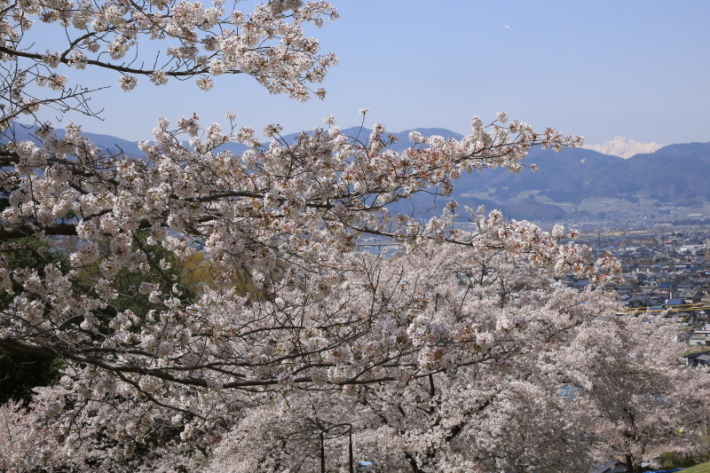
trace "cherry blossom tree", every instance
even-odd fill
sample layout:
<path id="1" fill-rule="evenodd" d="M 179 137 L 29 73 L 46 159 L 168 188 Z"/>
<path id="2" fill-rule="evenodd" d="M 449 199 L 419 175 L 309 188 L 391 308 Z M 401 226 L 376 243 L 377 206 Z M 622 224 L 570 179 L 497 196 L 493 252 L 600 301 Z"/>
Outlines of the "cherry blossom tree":
<path id="1" fill-rule="evenodd" d="M 317 468 L 319 451 L 313 436 L 327 426 L 346 421 L 354 424 L 356 450 L 361 458 L 374 459 L 382 471 L 494 471 L 586 470 L 607 458 L 621 455 L 632 471 L 640 471 L 641 464 L 667 452 L 702 454 L 708 452 L 704 429 L 709 377 L 705 371 L 687 369 L 678 363 L 685 346 L 677 341 L 675 324 L 660 317 L 615 316 L 613 298 L 601 291 L 580 292 L 558 286 L 549 267 L 530 267 L 530 259 L 513 251 L 487 247 L 474 250 L 432 244 L 387 262 L 400 287 L 385 291 L 392 300 L 402 291 L 421 289 L 428 302 L 424 311 L 418 311 L 425 320 L 428 349 L 420 351 L 417 369 L 401 377 L 396 384 L 354 385 L 337 394 L 327 390 L 275 398 L 269 405 L 256 407 L 218 444 L 209 472 L 280 471 L 286 464 L 294 471 L 311 471 Z M 451 349 L 448 327 L 458 327 L 474 327 L 487 346 L 473 358 Z M 343 447 L 335 444 L 328 453 L 331 462 L 345 461 Z M 409 324 L 408 335 L 414 340 L 417 322 Z M 254 454 L 241 458 L 237 452 L 244 447 Z"/>
<path id="2" fill-rule="evenodd" d="M 89 103 L 90 93 L 103 86 L 91 88 L 81 84 L 73 85 L 70 78 L 57 72 L 64 65 L 77 70 L 97 68 L 115 71 L 121 88 L 127 91 L 135 87 L 139 79 L 144 77 L 156 85 L 165 85 L 171 78 L 182 79 L 195 78 L 198 87 L 208 91 L 212 86 L 211 76 L 226 74 L 248 74 L 274 93 L 283 93 L 300 100 L 306 100 L 312 93 L 308 86 L 322 81 L 328 68 L 337 61 L 333 54 L 320 55 L 317 39 L 304 36 L 302 26 L 308 22 L 320 27 L 326 18 L 337 19 L 336 10 L 326 1 L 274 0 L 258 6 L 250 14 L 225 8 L 222 1 L 215 1 L 209 7 L 199 2 L 168 0 L 163 1 L 49 2 L 39 0 L 26 2 L 2 1 L 2 40 L 0 58 L 3 62 L 3 80 L 0 86 L 3 106 L 0 121 L 3 130 L 24 115 L 34 116 L 41 107 L 51 107 L 60 112 L 72 110 L 94 115 Z M 146 57 L 137 48 L 146 41 L 162 43 L 163 56 Z M 33 28 L 41 20 L 44 38 L 53 39 L 46 44 L 37 37 Z M 325 92 L 320 88 L 313 93 L 322 97 Z M 46 94 L 37 86 L 51 89 Z"/>
<path id="3" fill-rule="evenodd" d="M 592 432 L 604 441 L 599 444 L 607 455 L 623 455 L 629 471 L 642 471 L 642 463 L 669 452 L 702 456 L 707 454 L 708 446 L 705 438 L 707 426 L 707 400 L 709 395 L 708 374 L 702 369 L 685 369 L 680 360 L 687 348 L 684 343 L 677 343 L 677 324 L 656 316 L 638 317 L 628 316 L 599 327 L 589 334 L 584 349 L 575 348 L 576 354 L 569 351 L 568 356 L 577 358 L 578 373 L 575 382 L 584 387 L 579 394 L 589 402 L 588 414 L 595 416 Z"/>
<path id="4" fill-rule="evenodd" d="M 354 423 L 356 449 L 361 458 L 374 459 L 383 471 L 490 471 L 503 468 L 513 471 L 532 469 L 585 469 L 596 455 L 587 437 L 580 406 L 559 395 L 571 378 L 556 359 L 558 347 L 572 343 L 587 324 L 596 324 L 598 315 L 606 313 L 612 303 L 603 292 L 583 293 L 553 285 L 559 247 L 553 239 L 527 223 L 507 225 L 495 214 L 480 221 L 484 245 L 426 244 L 401 257 L 378 264 L 381 298 L 405 308 L 398 311 L 402 331 L 389 334 L 391 342 L 406 338 L 408 346 L 420 346 L 416 362 L 397 368 L 401 371 L 395 384 L 378 383 L 349 386 L 341 393 L 324 391 L 274 399 L 275 407 L 258 406 L 217 446 L 211 471 L 278 471 L 286 464 L 294 471 L 314 471 L 318 456 L 317 443 L 303 441 L 324 427 L 345 421 Z M 524 234 L 548 249 L 549 262 L 531 264 L 532 247 L 521 242 Z M 237 452 L 245 446 L 255 454 L 239 459 Z M 418 306 L 403 299 L 409 293 L 419 297 Z M 329 454 L 331 461 L 338 460 L 337 444 Z"/>
<path id="5" fill-rule="evenodd" d="M 453 468 L 493 468 L 499 464 L 514 468 L 579 466 L 593 454 L 581 428 L 570 419 L 580 406 L 570 405 L 559 393 L 571 378 L 555 359 L 560 345 L 572 343 L 580 330 L 614 307 L 602 291 L 583 293 L 555 286 L 552 276 L 572 265 L 581 273 L 602 279 L 608 275 L 585 265 L 585 248 L 557 244 L 556 238 L 525 222 L 506 222 L 495 211 L 487 219 L 473 213 L 478 230 L 474 233 L 455 232 L 458 238 L 468 238 L 469 245 L 420 239 L 405 256 L 388 260 L 366 254 L 346 254 L 349 277 L 311 306 L 295 306 L 289 297 L 304 297 L 300 290 L 279 290 L 280 304 L 291 318 L 302 318 L 311 310 L 326 314 L 330 326 L 310 327 L 308 365 L 299 365 L 302 376 L 244 391 L 220 385 L 199 393 L 166 383 L 158 386 L 145 376 L 135 383 L 112 379 L 110 371 L 73 367 L 54 391 L 55 407 L 39 414 L 37 422 L 49 430 L 63 432 L 79 443 L 79 433 L 94 443 L 100 438 L 104 443 L 82 452 L 120 465 L 136 460 L 130 447 L 172 427 L 182 440 L 209 450 L 208 439 L 220 438 L 215 456 L 201 458 L 217 471 L 282 471 L 287 465 L 294 471 L 312 471 L 318 456 L 314 432 L 345 419 L 355 424 L 358 450 L 375 456 L 382 465 L 419 472 Z M 272 356 L 280 349 L 274 337 L 250 346 L 254 357 Z M 219 306 L 225 314 L 246 313 L 237 302 L 221 297 Z M 321 350 L 339 329 L 341 345 Z M 215 305 L 204 302 L 205 317 L 215 318 Z M 355 324 L 368 334 L 347 338 Z M 272 301 L 251 301 L 252 306 L 273 307 Z M 211 353 L 202 355 L 214 362 L 221 355 Z M 254 363 L 262 373 L 275 368 Z M 220 291 L 205 294 L 214 302 Z M 165 399 L 180 400 L 169 407 Z M 520 416 L 521 409 L 536 416 Z M 199 447 L 189 450 L 200 457 Z"/>
<path id="6" fill-rule="evenodd" d="M 55 70 L 101 68 L 115 71 L 121 88 L 129 92 L 144 76 L 157 86 L 174 79 L 194 78 L 199 88 L 211 89 L 211 76 L 230 73 L 252 76 L 270 91 L 302 100 L 325 93 L 311 88 L 337 60 L 331 54 L 320 55 L 317 40 L 304 36 L 303 25 L 338 18 L 333 6 L 324 1 L 273 0 L 246 13 L 222 5 L 172 0 L 87 2 L 23 1 L 2 3 L 0 58 L 3 64 L 0 121 L 6 144 L 0 152 L 0 188 L 5 206 L 0 215 L 0 289 L 9 295 L 0 310 L 0 348 L 16 353 L 63 360 L 61 383 L 38 391 L 28 413 L 14 403 L 2 407 L 2 466 L 8 470 L 197 471 L 314 471 L 313 432 L 343 421 L 354 423 L 360 448 L 383 465 L 413 471 L 573 468 L 595 455 L 589 435 L 603 403 L 593 386 L 608 373 L 587 368 L 575 348 L 596 349 L 590 334 L 615 324 L 613 300 L 601 291 L 578 292 L 555 285 L 555 278 L 570 271 L 599 285 L 619 271 L 616 262 L 607 256 L 593 263 L 588 248 L 560 242 L 571 235 L 558 226 L 549 234 L 526 222 L 505 221 L 500 213 L 462 209 L 453 201 L 440 216 L 423 223 L 407 215 L 390 215 L 386 205 L 425 191 L 449 195 L 460 174 L 501 167 L 517 172 L 531 146 L 559 149 L 583 143 L 549 128 L 542 133 L 501 113 L 488 125 L 475 116 L 469 134 L 460 140 L 411 133 L 412 148 L 396 153 L 383 124 L 361 139 L 344 135 L 329 116 L 324 126 L 286 142 L 277 124 L 262 131 L 270 141 L 261 144 L 254 129 L 237 126 L 231 111 L 224 117 L 229 126 L 202 125 L 197 116 L 159 120 L 151 141 L 141 141 L 142 157 L 105 153 L 70 124 L 62 136 L 36 114 L 43 107 L 93 114 L 88 102 L 92 89 Z M 174 270 L 175 258 L 186 258 L 203 251 L 219 275 L 197 295 L 187 297 Z M 47 259 L 42 266 L 17 265 L 8 256 L 41 239 L 58 246 L 72 238 L 68 269 Z M 357 242 L 364 234 L 388 238 L 402 245 L 402 256 L 390 259 L 357 252 Z M 33 24 L 61 31 L 65 44 L 43 52 L 33 45 Z M 13 135 L 21 117 L 33 117 L 34 141 L 20 141 Z M 165 60 L 143 58 L 137 45 L 162 41 Z M 233 140 L 249 146 L 240 156 L 221 146 Z M 142 296 L 150 303 L 129 308 L 119 301 Z M 582 386 L 586 395 L 560 396 L 570 386 Z M 235 288 L 234 274 L 248 283 Z M 136 284 L 122 284 L 127 273 Z"/>
<path id="7" fill-rule="evenodd" d="M 560 147 L 581 142 L 550 130 L 538 135 L 526 124 L 511 122 L 503 115 L 487 128 L 478 117 L 472 121 L 472 133 L 460 141 L 412 134 L 417 146 L 401 154 L 388 149 L 383 125 L 377 125 L 366 143 L 345 137 L 337 128 L 319 129 L 289 145 L 279 137 L 279 126 L 268 127 L 265 134 L 274 140 L 262 147 L 249 127 L 225 134 L 216 123 L 202 129 L 196 117 L 179 119 L 175 130 L 162 118 L 154 131 L 155 142 L 141 142 L 146 158 L 106 155 L 70 124 L 60 139 L 46 123 L 33 131 L 42 143 L 10 141 L 3 155 L 2 185 L 7 197 L 0 237 L 11 251 L 18 237 L 77 236 L 80 242 L 69 258 L 74 269 L 66 273 L 49 263 L 41 271 L 5 266 L 0 277 L 3 290 L 19 293 L 5 310 L 0 344 L 5 349 L 50 356 L 112 372 L 124 382 L 138 384 L 144 378 L 175 386 L 244 389 L 290 382 L 310 382 L 300 361 L 361 336 L 360 318 L 348 319 L 311 348 L 303 345 L 303 336 L 314 337 L 309 331 L 331 317 L 328 311 L 304 314 L 296 324 L 287 313 L 294 307 L 315 307 L 352 271 L 350 258 L 360 233 L 384 235 L 408 242 L 431 238 L 457 239 L 452 226 L 437 219 L 424 226 L 402 215 L 392 220 L 384 206 L 433 185 L 450 193 L 451 181 L 463 172 L 502 166 L 516 170 L 530 145 Z M 24 60 L 49 67 L 72 62 L 73 53 L 105 43 L 109 53 L 119 46 L 131 46 L 139 38 L 172 38 L 193 48 L 218 48 L 207 62 L 226 61 L 232 69 L 246 60 L 226 45 L 239 42 L 241 55 L 262 57 L 247 69 L 300 90 L 302 83 L 317 80 L 328 61 L 312 59 L 313 42 L 302 38 L 300 24 L 336 14 L 325 2 L 271 2 L 248 16 L 230 12 L 231 30 L 221 21 L 220 6 L 208 9 L 186 3 L 78 5 L 71 8 L 41 4 L 8 6 L 6 58 L 17 71 Z M 206 294 L 198 304 L 184 305 L 165 260 L 157 260 L 148 249 L 157 245 L 182 256 L 203 247 L 224 273 L 239 271 L 247 274 L 262 296 L 257 301 L 231 294 L 227 286 Z M 96 314 L 118 296 L 113 280 L 122 268 L 141 274 L 151 269 L 166 273 L 162 283 L 143 282 L 135 289 L 166 309 L 142 314 L 124 311 L 107 321 Z M 86 31 L 59 55 L 27 53 L 20 45 L 34 15 L 65 28 L 70 39 L 74 30 Z M 169 48 L 171 75 L 197 75 L 209 72 Z M 89 291 L 73 291 L 79 272 L 95 266 L 101 275 Z M 217 148 L 233 139 L 251 146 L 241 157 Z M 285 71 L 271 70 L 269 58 L 279 50 L 302 67 L 276 60 Z M 204 365 L 204 354 L 215 349 L 228 361 Z M 231 315 L 205 315 L 216 306 L 230 307 Z M 86 59 L 86 64 L 125 72 L 121 67 Z M 256 361 L 253 346 L 264 343 L 268 352 Z M 17 101 L 6 106 L 7 113 L 22 106 Z M 192 137 L 188 146 L 179 139 L 182 133 Z M 263 46 L 280 38 L 283 44 Z M 243 347 L 227 346 L 240 339 Z M 19 113 L 10 113 L 7 124 Z M 216 40 L 212 29 L 222 32 Z M 189 374 L 199 367 L 200 376 Z M 248 313 L 235 318 L 235 311 Z"/>

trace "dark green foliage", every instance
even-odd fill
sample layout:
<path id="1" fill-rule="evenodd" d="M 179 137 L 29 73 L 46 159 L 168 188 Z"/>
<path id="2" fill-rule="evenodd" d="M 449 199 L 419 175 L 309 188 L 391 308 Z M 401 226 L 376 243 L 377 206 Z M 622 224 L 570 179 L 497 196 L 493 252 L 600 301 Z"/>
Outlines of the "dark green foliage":
<path id="1" fill-rule="evenodd" d="M 120 311 L 130 310 L 143 319 L 149 311 L 161 307 L 150 302 L 147 294 L 140 294 L 138 290 L 142 282 L 158 284 L 162 291 L 170 291 L 175 283 L 181 294 L 176 296 L 187 302 L 193 300 L 195 294 L 180 284 L 179 266 L 173 253 L 159 246 L 148 247 L 143 240 L 134 243 L 134 249 L 142 248 L 148 256 L 150 271 L 146 273 L 133 272 L 123 269 L 114 279 L 114 286 L 119 296 L 97 314 L 97 318 L 103 322 L 104 334 L 109 335 L 108 322 Z M 63 364 L 60 359 L 37 358 L 27 354 L 13 353 L 0 349 L 0 403 L 4 403 L 11 399 L 20 400 L 26 403 L 30 401 L 33 388 L 40 386 L 48 386 L 58 381 Z M 25 238 L 6 245 L 3 254 L 7 265 L 12 268 L 35 268 L 41 275 L 45 266 L 51 263 L 58 267 L 64 272 L 69 271 L 69 262 L 65 252 L 50 249 L 51 241 Z M 80 277 L 73 289 L 79 293 L 91 293 L 97 278 L 102 277 L 96 266 L 80 271 Z M 16 296 L 0 290 L 0 309 L 6 308 Z M 172 266 L 167 271 L 160 268 L 161 259 Z M 16 291 L 22 291 L 19 286 Z"/>
<path id="2" fill-rule="evenodd" d="M 0 405 L 11 399 L 29 403 L 32 395 L 32 389 L 39 386 L 48 386 L 57 382 L 59 378 L 59 371 L 62 365 L 61 361 L 57 359 L 42 359 L 27 355 L 10 353 L 0 348 Z"/>
<path id="3" fill-rule="evenodd" d="M 149 294 L 141 294 L 139 290 L 141 283 L 145 282 L 158 285 L 161 291 L 170 292 L 175 284 L 180 293 L 177 297 L 184 302 L 191 302 L 196 295 L 182 284 L 177 257 L 170 251 L 165 249 L 161 246 L 149 246 L 145 244 L 145 235 L 139 235 L 139 239 L 134 244 L 134 250 L 141 248 L 147 256 L 150 269 L 147 273 L 130 271 L 124 268 L 115 276 L 113 286 L 119 295 L 99 314 L 99 319 L 110 320 L 120 311 L 130 310 L 138 316 L 143 319 L 150 310 L 159 309 L 163 306 L 149 302 Z M 78 286 L 88 291 L 96 279 L 101 277 L 99 270 L 94 267 L 82 273 L 82 281 Z M 170 268 L 165 270 L 160 267 L 162 259 L 169 264 Z"/>
<path id="4" fill-rule="evenodd" d="M 27 354 L 10 353 L 0 348 L 0 404 L 12 399 L 28 403 L 32 395 L 32 389 L 39 386 L 48 386 L 58 381 L 60 370 L 62 366 L 61 360 L 55 359 L 38 358 Z M 49 242 L 30 238 L 23 238 L 5 246 L 3 255 L 9 267 L 18 267 L 35 268 L 41 275 L 45 266 L 50 263 L 58 266 L 64 271 L 68 270 L 68 262 L 66 256 L 58 251 L 49 251 Z M 0 290 L 0 308 L 4 309 L 10 304 L 15 296 Z"/>

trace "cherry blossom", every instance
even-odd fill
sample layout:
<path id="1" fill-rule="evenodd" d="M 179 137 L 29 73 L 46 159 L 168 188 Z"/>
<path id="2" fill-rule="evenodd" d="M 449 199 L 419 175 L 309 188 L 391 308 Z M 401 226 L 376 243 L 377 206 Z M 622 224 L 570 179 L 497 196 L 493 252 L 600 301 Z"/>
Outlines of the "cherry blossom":
<path id="1" fill-rule="evenodd" d="M 323 25 L 323 19 L 338 19 L 337 11 L 326 1 L 286 2 L 273 0 L 264 5 L 257 5 L 252 12 L 228 11 L 220 1 L 209 7 L 201 3 L 179 0 L 144 1 L 133 3 L 111 0 L 94 4 L 81 0 L 61 3 L 31 0 L 19 3 L 1 2 L 0 60 L 10 65 L 8 80 L 2 83 L 2 95 L 6 101 L 0 115 L 0 128 L 5 129 L 21 114 L 36 112 L 38 107 L 50 106 L 61 111 L 73 110 L 92 115 L 87 99 L 93 90 L 73 83 L 76 74 L 63 75 L 52 72 L 65 64 L 75 69 L 100 68 L 117 71 L 119 86 L 126 91 L 133 90 L 140 76 L 147 76 L 154 85 L 165 85 L 170 78 L 198 77 L 196 84 L 200 89 L 209 90 L 213 85 L 210 75 L 231 74 L 248 74 L 273 93 L 284 93 L 299 100 L 306 100 L 314 94 L 323 98 L 325 91 L 310 89 L 311 84 L 322 82 L 329 67 L 338 63 L 335 54 L 320 54 L 318 40 L 305 36 L 303 29 L 306 24 Z M 51 49 L 42 50 L 26 36 L 38 24 L 43 24 L 53 39 Z M 138 46 L 141 41 L 161 41 L 165 52 L 158 61 L 148 57 L 143 63 Z M 58 93 L 39 98 L 31 87 L 33 83 L 50 88 Z"/>

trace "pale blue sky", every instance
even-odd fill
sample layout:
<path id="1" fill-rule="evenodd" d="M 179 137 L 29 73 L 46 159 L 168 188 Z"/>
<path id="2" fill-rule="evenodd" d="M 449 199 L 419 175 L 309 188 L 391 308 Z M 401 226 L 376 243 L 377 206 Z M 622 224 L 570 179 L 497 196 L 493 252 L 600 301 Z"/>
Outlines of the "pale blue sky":
<path id="1" fill-rule="evenodd" d="M 296 102 L 284 96 L 271 96 L 248 77 L 219 77 L 212 92 L 199 91 L 192 83 L 170 82 L 167 86 L 155 87 L 145 81 L 132 93 L 123 93 L 116 85 L 117 76 L 111 73 L 93 74 L 94 85 L 110 84 L 112 89 L 96 93 L 92 102 L 96 108 L 105 108 L 104 122 L 81 120 L 85 131 L 111 134 L 132 140 L 149 139 L 157 117 L 177 118 L 197 111 L 206 122 L 221 121 L 225 111 L 236 110 L 239 124 L 261 129 L 269 123 L 281 123 L 288 133 L 321 125 L 323 116 L 334 114 L 342 127 L 359 124 L 358 108 L 371 109 L 365 125 L 382 121 L 392 132 L 417 127 L 443 127 L 465 134 L 472 116 L 479 115 L 488 121 L 500 110 L 540 128 L 551 126 L 570 134 L 582 134 L 591 145 L 620 135 L 643 142 L 673 143 L 710 140 L 710 0 L 586 0 L 512 0 L 500 1 L 444 0 L 333 0 L 342 18 L 315 31 L 324 51 L 335 51 L 341 63 L 332 69 L 323 86 L 329 91 L 325 101 Z"/>

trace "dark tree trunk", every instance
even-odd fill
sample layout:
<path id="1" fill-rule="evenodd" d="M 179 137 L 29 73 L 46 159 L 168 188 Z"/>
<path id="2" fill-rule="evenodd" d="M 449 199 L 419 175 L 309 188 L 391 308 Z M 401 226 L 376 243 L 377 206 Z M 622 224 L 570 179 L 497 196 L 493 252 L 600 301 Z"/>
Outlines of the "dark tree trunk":
<path id="1" fill-rule="evenodd" d="M 405 456 L 409 461 L 413 473 L 422 473 L 418 466 L 418 465 L 413 455 L 409 454 L 405 454 Z"/>
<path id="2" fill-rule="evenodd" d="M 640 462 L 639 464 L 635 464 L 631 455 L 627 454 L 625 455 L 626 471 L 628 473 L 640 473 L 642 472 L 642 468 Z"/>

